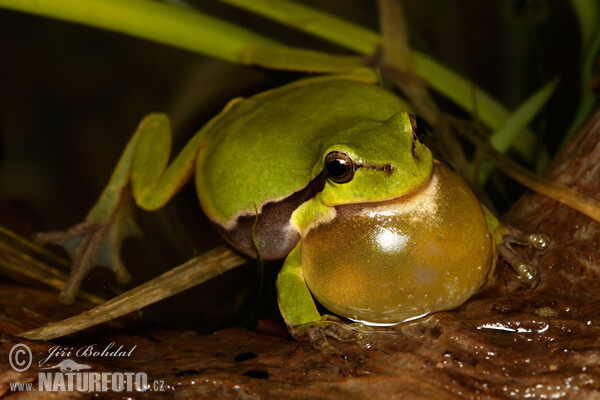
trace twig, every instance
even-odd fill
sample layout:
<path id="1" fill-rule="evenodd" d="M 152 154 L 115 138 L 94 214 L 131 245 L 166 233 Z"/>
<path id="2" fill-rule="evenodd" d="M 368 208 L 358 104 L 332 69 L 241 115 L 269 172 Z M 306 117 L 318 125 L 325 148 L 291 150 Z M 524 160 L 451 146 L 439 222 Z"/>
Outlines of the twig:
<path id="1" fill-rule="evenodd" d="M 493 148 L 487 141 L 483 140 L 473 133 L 466 129 L 458 129 L 457 131 L 472 142 L 503 172 L 526 187 L 565 205 L 595 220 L 600 222 L 600 202 L 585 196 L 573 189 L 560 183 L 550 181 L 529 171 L 500 153 Z"/>
<path id="2" fill-rule="evenodd" d="M 95 308 L 61 321 L 50 323 L 43 327 L 22 333 L 19 335 L 34 340 L 48 340 L 70 334 L 122 316 L 169 297 L 213 278 L 245 263 L 247 260 L 226 246 L 219 246 L 133 289 L 122 294 Z"/>
<path id="3" fill-rule="evenodd" d="M 22 280 L 40 282 L 61 291 L 66 285 L 67 275 L 60 271 L 60 268 L 68 269 L 70 265 L 68 261 L 21 237 L 12 232 L 0 227 L 0 271 L 4 274 L 18 280 Z M 81 290 L 76 297 L 96 305 L 104 303 L 104 299 L 100 297 Z"/>
<path id="4" fill-rule="evenodd" d="M 380 69 L 382 74 L 396 85 L 408 98 L 415 107 L 417 113 L 433 126 L 436 133 L 444 144 L 440 149 L 446 160 L 461 176 L 469 181 L 474 187 L 475 180 L 460 144 L 451 132 L 450 126 L 433 99 L 428 90 L 428 82 L 422 79 L 410 78 L 411 75 L 415 76 L 414 69 L 414 62 L 408 40 L 405 15 L 400 0 L 379 0 L 380 14 L 380 25 L 383 42 L 383 64 Z"/>

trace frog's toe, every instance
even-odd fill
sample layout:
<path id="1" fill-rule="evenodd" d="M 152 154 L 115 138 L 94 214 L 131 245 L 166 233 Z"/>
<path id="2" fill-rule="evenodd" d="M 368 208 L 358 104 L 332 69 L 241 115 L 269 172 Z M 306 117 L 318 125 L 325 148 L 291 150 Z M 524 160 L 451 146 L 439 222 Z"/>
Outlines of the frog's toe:
<path id="1" fill-rule="evenodd" d="M 340 318 L 330 315 L 324 315 L 320 321 L 310 323 L 290 328 L 292 335 L 297 339 L 303 339 L 307 340 L 317 349 L 324 352 L 331 352 L 340 353 L 341 351 L 335 344 L 331 343 L 330 339 L 340 342 L 352 342 L 363 346 L 367 346 L 371 344 L 373 339 L 372 335 L 373 329 L 361 323 L 349 323 L 343 322 Z"/>
<path id="2" fill-rule="evenodd" d="M 71 257 L 72 261 L 72 267 L 70 275 L 64 288 L 59 295 L 59 301 L 64 304 L 72 304 L 76 294 L 82 281 L 95 265 L 101 253 L 103 240 L 106 236 L 107 229 L 106 224 L 95 222 L 85 222 L 63 231 L 39 233 L 33 239 L 40 244 L 55 244 L 65 248 Z"/>
<path id="3" fill-rule="evenodd" d="M 498 246 L 498 253 L 514 270 L 517 274 L 521 282 L 528 284 L 533 288 L 536 287 L 539 282 L 539 273 L 536 267 L 525 262 L 522 259 L 512 248 L 503 244 L 503 245 Z"/>
<path id="4" fill-rule="evenodd" d="M 91 231 L 95 230 L 98 223 L 86 221 L 63 231 L 43 232 L 36 233 L 33 238 L 35 242 L 42 245 L 49 244 L 55 244 L 65 248 L 70 255 L 73 256 L 75 249 L 81 240 Z"/>
<path id="5" fill-rule="evenodd" d="M 110 268 L 114 271 L 116 280 L 118 284 L 123 285 L 129 283 L 131 279 L 131 275 L 118 255 L 113 262 Z"/>
<path id="6" fill-rule="evenodd" d="M 95 266 L 103 266 L 110 269 L 115 273 L 116 279 L 119 284 L 127 283 L 130 279 L 130 275 L 120 258 L 120 250 L 123 239 L 138 232 L 131 219 L 124 215 L 117 215 L 117 218 L 112 218 L 107 221 L 99 222 L 84 222 L 64 231 L 43 233 L 39 233 L 34 237 L 38 243 L 45 244 L 51 243 L 64 247 L 71 257 L 72 263 L 71 272 L 64 288 L 59 295 L 59 301 L 64 304 L 72 304 L 83 280 Z"/>
<path id="7" fill-rule="evenodd" d="M 528 246 L 533 247 L 539 250 L 542 250 L 547 248 L 549 244 L 550 240 L 547 234 L 541 233 L 526 233 L 516 228 L 511 226 L 507 226 L 504 230 L 504 234 L 502 238 L 503 242 L 512 245 L 512 244 L 524 246 Z"/>
<path id="8" fill-rule="evenodd" d="M 307 339 L 315 349 L 325 353 L 341 353 L 341 350 L 337 347 L 331 344 L 323 328 L 314 324 L 310 326 L 306 327 L 301 337 Z M 295 334 L 294 336 L 298 338 Z"/>
<path id="9" fill-rule="evenodd" d="M 372 334 L 374 331 L 373 327 L 364 324 L 360 322 L 352 322 L 354 323 L 343 322 L 339 317 L 328 314 L 322 316 L 322 322 L 330 322 L 326 325 L 326 329 L 329 336 L 339 341 L 346 342 L 354 342 L 361 345 L 367 345 L 371 343 L 372 338 Z"/>
<path id="10" fill-rule="evenodd" d="M 543 250 L 547 248 L 549 244 L 550 239 L 549 239 L 548 235 L 541 233 L 532 233 L 528 235 L 527 236 L 527 240 L 528 244 L 535 248 L 539 250 Z"/>
<path id="11" fill-rule="evenodd" d="M 547 248 L 550 240 L 547 234 L 539 233 L 526 233 L 512 226 L 505 226 L 502 241 L 497 247 L 498 254 L 503 257 L 505 261 L 509 263 L 518 275 L 520 280 L 533 288 L 537 286 L 540 278 L 539 273 L 536 267 L 525 262 L 514 250 L 511 245 L 529 246 L 539 250 L 543 250 Z"/>

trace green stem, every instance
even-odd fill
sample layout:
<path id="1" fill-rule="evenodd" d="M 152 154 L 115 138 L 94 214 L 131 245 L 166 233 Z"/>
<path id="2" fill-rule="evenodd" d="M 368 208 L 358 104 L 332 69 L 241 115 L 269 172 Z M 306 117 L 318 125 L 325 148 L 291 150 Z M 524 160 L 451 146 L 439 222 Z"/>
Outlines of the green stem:
<path id="1" fill-rule="evenodd" d="M 489 140 L 491 146 L 500 153 L 505 153 L 518 136 L 530 123 L 533 119 L 545 105 L 554 92 L 559 81 L 559 78 L 555 78 L 545 85 L 526 100 L 490 135 Z M 486 182 L 493 167 L 490 163 L 484 162 L 481 167 L 479 180 L 482 184 Z"/>
<path id="2" fill-rule="evenodd" d="M 19 335 L 34 340 L 49 340 L 76 332 L 122 316 L 150 305 L 207 281 L 243 264 L 247 261 L 227 246 L 218 246 L 166 272 L 159 276 L 136 287 L 94 308 L 61 321 L 52 322 L 42 327 L 22 333 Z"/>
<path id="3" fill-rule="evenodd" d="M 201 13 L 189 8 L 147 0 L 0 0 L 0 7 L 26 12 L 33 14 L 79 23 L 154 41 L 239 64 L 256 65 L 267 68 L 290 70 L 318 73 L 342 73 L 361 67 L 363 62 L 361 57 L 337 55 L 282 46 L 276 42 L 235 25 Z"/>
<path id="4" fill-rule="evenodd" d="M 274 41 L 232 24 L 181 6 L 145 0 L 0 0 L 0 7 L 6 8 L 83 24 L 121 33 L 165 44 L 233 62 L 239 63 L 242 49 L 250 43 L 274 44 Z"/>
<path id="5" fill-rule="evenodd" d="M 357 56 L 337 55 L 332 55 L 327 53 L 274 45 L 274 46 L 259 44 L 250 44 L 244 48 L 241 59 L 241 63 L 247 65 L 251 65 L 280 70 L 299 71 L 310 73 L 333 74 L 340 74 L 359 69 L 366 69 L 362 57 Z"/>
<path id="6" fill-rule="evenodd" d="M 571 6 L 576 16 L 579 25 L 582 47 L 583 49 L 587 49 L 592 40 L 597 25 L 599 8 L 597 0 L 570 0 Z"/>
<path id="7" fill-rule="evenodd" d="M 582 43 L 581 67 L 580 96 L 579 104 L 576 114 L 566 135 L 564 136 L 560 145 L 560 149 L 564 148 L 575 132 L 584 121 L 590 114 L 596 102 L 597 96 L 589 86 L 594 75 L 600 43 L 600 27 L 597 26 L 600 19 L 600 7 L 597 0 L 571 0 L 571 4 L 579 21 Z"/>
<path id="8" fill-rule="evenodd" d="M 459 130 L 459 132 L 466 137 L 478 147 L 499 169 L 518 182 L 534 191 L 563 204 L 595 220 L 600 222 L 600 202 L 581 193 L 576 190 L 558 182 L 550 181 L 529 171 L 500 153 L 493 148 L 488 142 L 481 139 L 468 130 Z"/>
<path id="9" fill-rule="evenodd" d="M 221 0 L 221 1 L 263 16 L 334 43 L 362 54 L 371 54 L 375 52 L 377 46 L 382 42 L 378 34 L 360 26 L 295 2 L 280 0 Z"/>
<path id="10" fill-rule="evenodd" d="M 347 48 L 366 55 L 372 55 L 381 42 L 380 34 L 303 5 L 288 0 L 221 0 L 221 1 L 260 15 Z M 509 110 L 480 88 L 433 59 L 413 50 L 412 56 L 414 65 L 414 72 L 428 81 L 432 88 L 445 96 L 470 113 L 478 112 L 477 117 L 487 126 L 493 130 L 499 127 L 510 114 Z M 532 135 L 531 131 L 523 131 L 527 135 Z M 474 102 L 477 103 L 476 111 Z"/>

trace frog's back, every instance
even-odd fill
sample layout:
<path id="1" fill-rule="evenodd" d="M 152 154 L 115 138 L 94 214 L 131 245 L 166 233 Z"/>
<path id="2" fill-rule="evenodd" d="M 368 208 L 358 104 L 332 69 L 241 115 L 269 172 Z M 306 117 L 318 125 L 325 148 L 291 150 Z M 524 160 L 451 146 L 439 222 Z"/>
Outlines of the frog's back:
<path id="1" fill-rule="evenodd" d="M 235 103 L 228 112 L 220 117 L 206 137 L 205 147 L 199 156 L 196 171 L 197 190 L 202 205 L 209 218 L 225 232 L 240 231 L 239 226 L 245 219 L 248 231 L 255 218 L 255 206 L 265 225 L 271 225 L 269 234 L 261 234 L 257 226 L 257 236 L 264 236 L 264 241 L 279 240 L 284 236 L 290 236 L 272 258 L 269 254 L 260 254 L 267 259 L 283 257 L 298 240 L 297 233 L 290 231 L 289 218 L 294 209 L 321 189 L 324 182 L 318 182 L 323 154 L 322 138 L 327 135 L 335 134 L 335 127 L 350 126 L 358 121 L 371 120 L 384 121 L 397 112 L 406 110 L 405 104 L 394 95 L 379 87 L 360 82 L 341 79 L 321 80 L 296 83 L 272 90 Z M 243 235 L 247 242 L 249 232 L 237 233 Z M 226 237 L 233 245 L 238 239 Z M 241 250 L 252 255 L 254 250 Z"/>

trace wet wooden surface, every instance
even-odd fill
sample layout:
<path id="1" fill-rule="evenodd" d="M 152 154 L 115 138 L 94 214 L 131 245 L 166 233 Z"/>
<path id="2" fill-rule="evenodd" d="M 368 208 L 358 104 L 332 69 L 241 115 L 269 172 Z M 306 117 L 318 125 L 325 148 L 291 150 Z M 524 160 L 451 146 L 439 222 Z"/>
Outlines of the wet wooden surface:
<path id="1" fill-rule="evenodd" d="M 36 381 L 38 369 L 35 362 L 47 355 L 50 347 L 58 345 L 76 348 L 92 344 L 102 347 L 112 342 L 127 349 L 138 345 L 130 357 L 73 358 L 91 366 L 93 371 L 137 371 L 147 373 L 149 381 L 164 381 L 165 391 L 126 394 L 131 397 L 182 398 L 266 398 L 317 399 L 340 398 L 354 399 L 429 398 L 600 398 L 600 225 L 568 208 L 536 194 L 526 194 L 505 217 L 505 221 L 528 231 L 548 233 L 552 241 L 547 251 L 519 250 L 520 254 L 539 266 L 542 281 L 534 290 L 522 286 L 509 268 L 501 263 L 497 264 L 495 284 L 456 310 L 440 313 L 399 327 L 394 331 L 375 334 L 368 348 L 349 343 L 336 343 L 342 354 L 323 353 L 288 337 L 282 327 L 273 322 L 263 321 L 255 331 L 233 327 L 207 336 L 188 331 L 165 330 L 132 316 L 53 342 L 35 342 L 17 338 L 14 334 L 73 314 L 83 309 L 81 304 L 66 308 L 57 306 L 54 293 L 13 285 L 0 287 L 0 396 L 19 398 L 20 394 L 9 391 L 10 381 Z M 596 199 L 600 199 L 600 112 L 594 117 L 549 169 L 550 176 Z M 16 343 L 26 343 L 33 350 L 34 366 L 24 373 L 15 373 L 7 363 L 10 348 Z M 57 398 L 90 397 L 86 394 L 56 393 Z M 39 393 L 29 393 L 26 398 L 41 397 Z"/>

